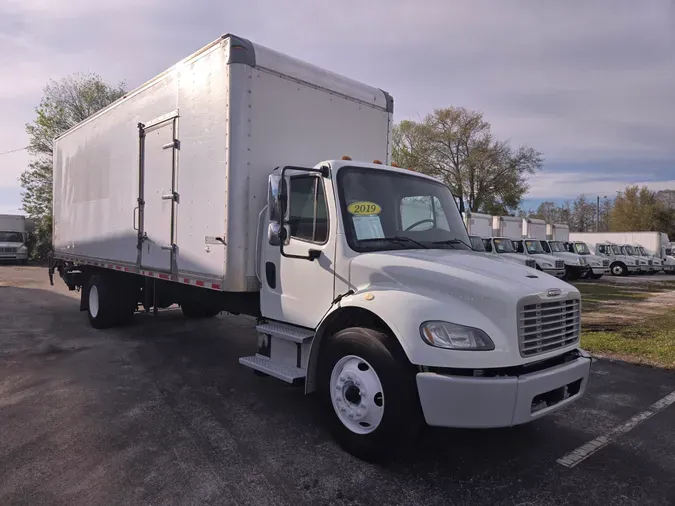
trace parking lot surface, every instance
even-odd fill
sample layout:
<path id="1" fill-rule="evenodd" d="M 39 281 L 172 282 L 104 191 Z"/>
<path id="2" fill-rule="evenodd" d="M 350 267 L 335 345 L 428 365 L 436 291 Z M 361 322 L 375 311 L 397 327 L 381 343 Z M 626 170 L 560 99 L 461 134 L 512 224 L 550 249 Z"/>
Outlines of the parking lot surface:
<path id="1" fill-rule="evenodd" d="M 77 294 L 68 291 L 58 278 L 50 288 L 45 268 L 1 266 L 0 277 L 0 504 L 425 504 L 674 504 L 675 496 L 675 405 L 668 406 L 570 469 L 557 460 L 625 422 L 675 390 L 675 374 L 658 369 L 596 360 L 587 396 L 570 408 L 525 426 L 499 430 L 430 430 L 415 447 L 403 449 L 386 463 L 377 465 L 359 461 L 336 446 L 324 430 L 316 401 L 297 388 L 253 374 L 238 364 L 238 357 L 254 353 L 257 344 L 252 320 L 224 315 L 208 321 L 186 321 L 179 311 L 165 311 L 156 316 L 136 315 L 132 326 L 104 331 L 89 328 L 85 313 L 79 313 Z"/>

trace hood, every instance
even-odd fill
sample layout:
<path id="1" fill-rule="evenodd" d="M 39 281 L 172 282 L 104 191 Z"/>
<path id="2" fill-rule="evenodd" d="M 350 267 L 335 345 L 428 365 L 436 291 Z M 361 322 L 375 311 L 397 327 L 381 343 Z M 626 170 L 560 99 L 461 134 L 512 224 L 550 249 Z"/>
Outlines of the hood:
<path id="1" fill-rule="evenodd" d="M 564 292 L 577 291 L 574 287 L 550 275 L 535 271 L 528 266 L 513 264 L 504 270 L 503 261 L 496 261 L 488 255 L 462 250 L 401 250 L 361 254 L 352 260 L 350 266 L 350 284 L 358 289 L 364 289 L 369 286 L 374 285 L 409 289 L 413 291 L 451 293 L 464 296 L 495 297 L 499 294 L 507 298 L 520 297 L 542 292 L 554 288 L 559 288 Z"/>
<path id="2" fill-rule="evenodd" d="M 525 265 L 527 258 L 526 256 L 519 253 L 498 253 L 496 258 L 502 258 L 507 261 L 521 263 L 519 264 Z"/>
<path id="3" fill-rule="evenodd" d="M 580 257 L 581 258 L 583 258 L 583 256 L 574 253 L 568 252 L 555 252 L 551 254 L 556 257 L 560 258 L 572 263 L 576 262 L 578 265 Z"/>

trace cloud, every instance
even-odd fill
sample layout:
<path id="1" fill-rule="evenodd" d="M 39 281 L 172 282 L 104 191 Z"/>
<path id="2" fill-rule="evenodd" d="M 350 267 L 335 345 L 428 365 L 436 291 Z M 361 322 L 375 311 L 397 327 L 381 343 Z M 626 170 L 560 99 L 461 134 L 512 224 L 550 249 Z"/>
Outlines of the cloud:
<path id="1" fill-rule="evenodd" d="M 0 152 L 25 145 L 24 123 L 31 121 L 45 82 L 76 72 L 97 72 L 110 82 L 125 80 L 133 88 L 225 32 L 233 32 L 270 47 L 353 78 L 388 90 L 396 98 L 395 119 L 417 119 L 438 107 L 459 105 L 483 111 L 499 137 L 542 150 L 548 163 L 543 174 L 533 181 L 533 191 L 553 196 L 558 191 L 572 192 L 577 165 L 586 164 L 583 173 L 596 173 L 593 184 L 610 184 L 599 176 L 623 168 L 625 159 L 639 167 L 652 160 L 675 161 L 675 3 L 667 0 L 640 2 L 621 0 L 538 2 L 530 0 L 431 0 L 412 2 L 385 0 L 326 2 L 307 0 L 280 2 L 275 0 L 172 2 L 164 0 L 4 0 L 0 5 L 0 108 Z M 0 187 L 16 187 L 16 180 L 28 161 L 24 155 L 0 158 Z M 675 179 L 675 163 L 651 166 L 652 176 L 663 182 Z"/>

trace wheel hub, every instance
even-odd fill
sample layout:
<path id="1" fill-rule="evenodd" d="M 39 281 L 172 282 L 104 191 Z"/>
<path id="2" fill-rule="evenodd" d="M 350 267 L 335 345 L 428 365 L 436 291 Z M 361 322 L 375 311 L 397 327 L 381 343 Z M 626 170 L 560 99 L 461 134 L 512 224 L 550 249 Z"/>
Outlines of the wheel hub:
<path id="1" fill-rule="evenodd" d="M 342 358 L 334 367 L 331 376 L 331 396 L 334 409 L 340 420 L 345 426 L 355 433 L 364 434 L 371 432 L 379 426 L 384 412 L 384 400 L 381 383 L 376 373 L 368 363 L 356 356 L 348 356 Z"/>

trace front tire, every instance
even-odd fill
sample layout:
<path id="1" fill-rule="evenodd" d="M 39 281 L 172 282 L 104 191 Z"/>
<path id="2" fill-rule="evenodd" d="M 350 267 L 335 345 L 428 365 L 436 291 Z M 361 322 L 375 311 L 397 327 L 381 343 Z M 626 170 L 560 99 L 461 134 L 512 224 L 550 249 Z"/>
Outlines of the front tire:
<path id="1" fill-rule="evenodd" d="M 385 334 L 371 329 L 361 328 L 347 328 L 329 338 L 322 349 L 319 370 L 319 389 L 326 413 L 329 430 L 340 446 L 350 453 L 365 460 L 373 460 L 381 457 L 416 434 L 421 425 L 422 418 L 413 368 L 394 341 Z"/>
<path id="2" fill-rule="evenodd" d="M 626 276 L 628 273 L 626 266 L 623 263 L 619 262 L 615 262 L 610 266 L 610 270 L 613 275 L 618 276 Z"/>

